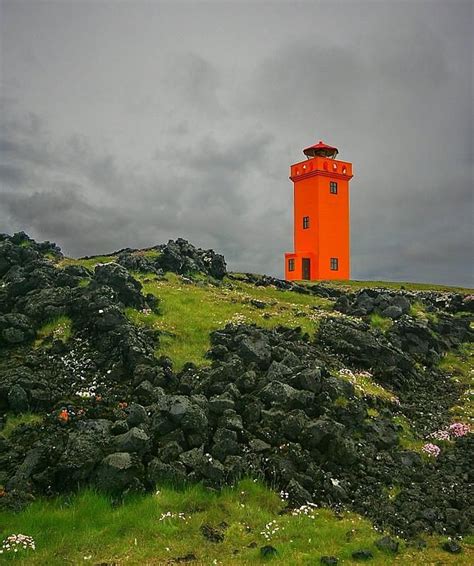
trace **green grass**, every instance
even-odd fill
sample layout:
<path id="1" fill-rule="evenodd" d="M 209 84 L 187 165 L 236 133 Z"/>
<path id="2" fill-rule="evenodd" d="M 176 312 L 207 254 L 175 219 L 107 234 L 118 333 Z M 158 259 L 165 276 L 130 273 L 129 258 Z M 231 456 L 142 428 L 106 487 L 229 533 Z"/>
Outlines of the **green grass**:
<path id="1" fill-rule="evenodd" d="M 271 562 L 284 565 L 304 565 L 317 564 L 322 555 L 337 555 L 341 564 L 352 564 L 351 553 L 358 549 L 369 548 L 375 556 L 369 563 L 376 565 L 395 564 L 472 564 L 473 540 L 464 541 L 464 553 L 453 558 L 439 547 L 441 538 L 427 536 L 428 548 L 422 551 L 414 551 L 401 542 L 401 549 L 396 558 L 379 551 L 373 542 L 382 535 L 373 529 L 369 521 L 355 514 L 345 512 L 337 517 L 328 509 L 315 509 L 310 516 L 288 514 L 278 515 L 285 505 L 276 494 L 263 486 L 250 480 L 243 480 L 236 487 L 224 489 L 221 493 L 210 493 L 199 485 L 180 491 L 164 488 L 154 495 L 131 498 L 123 505 L 113 507 L 106 496 L 87 491 L 75 496 L 36 502 L 20 513 L 0 512 L 0 538 L 16 533 L 32 536 L 36 544 L 36 551 L 20 551 L 15 555 L 4 555 L 3 560 L 22 564 L 41 565 L 118 563 L 161 565 L 172 563 L 171 559 L 195 553 L 197 565 L 251 565 L 269 562 L 260 556 L 260 547 L 271 543 L 280 553 Z M 229 526 L 222 531 L 225 537 L 222 543 L 214 543 L 204 539 L 199 528 L 204 524 L 217 525 L 223 522 Z M 161 515 L 169 512 L 173 514 L 184 513 L 184 520 L 175 516 L 160 521 Z M 279 529 L 267 540 L 261 532 L 273 530 L 276 525 Z M 273 520 L 272 528 L 264 528 Z"/>
<path id="2" fill-rule="evenodd" d="M 50 338 L 55 340 L 59 340 L 65 343 L 69 340 L 72 334 L 72 319 L 65 315 L 62 315 L 49 322 L 38 330 L 34 346 L 39 347 L 44 343 L 46 339 Z"/>
<path id="3" fill-rule="evenodd" d="M 3 436 L 5 438 L 9 438 L 14 430 L 19 426 L 24 424 L 31 425 L 40 423 L 43 421 L 43 417 L 37 414 L 31 413 L 22 413 L 24 414 L 15 415 L 12 413 L 8 413 L 6 421 L 4 428 L 0 432 L 0 436 Z"/>
<path id="4" fill-rule="evenodd" d="M 127 309 L 126 313 L 132 321 L 161 331 L 160 345 L 157 353 L 169 356 L 173 361 L 176 369 L 180 369 L 188 361 L 201 365 L 206 362 L 204 356 L 210 345 L 209 333 L 231 322 L 240 322 L 255 323 L 265 328 L 269 328 L 279 325 L 294 327 L 299 326 L 312 336 L 317 328 L 318 319 L 332 309 L 332 301 L 327 299 L 278 290 L 270 287 L 257 287 L 238 281 L 225 280 L 222 285 L 214 285 L 202 280 L 192 283 L 184 283 L 180 277 L 172 273 L 168 273 L 165 280 L 146 275 L 135 274 L 143 284 L 143 292 L 152 294 L 160 298 L 160 314 L 144 314 L 132 309 Z M 266 303 L 265 309 L 260 309 L 250 303 L 254 298 Z"/>
<path id="5" fill-rule="evenodd" d="M 398 415 L 393 419 L 396 424 L 400 425 L 401 429 L 399 436 L 399 441 L 400 445 L 403 449 L 421 453 L 424 457 L 426 455 L 422 452 L 422 448 L 426 443 L 426 441 L 417 437 L 410 423 L 406 417 L 402 415 Z"/>
<path id="6" fill-rule="evenodd" d="M 470 424 L 474 427 L 474 344 L 470 343 L 466 343 L 461 345 L 457 350 L 447 352 L 441 360 L 439 364 L 439 368 L 451 375 L 453 380 L 463 386 L 464 391 L 460 398 L 458 403 L 450 409 L 454 421 L 461 421 Z"/>
<path id="7" fill-rule="evenodd" d="M 372 378 L 369 372 L 353 372 L 349 373 L 345 371 L 334 373 L 334 375 L 339 378 L 348 381 L 354 385 L 355 392 L 358 396 L 373 397 L 379 398 L 392 403 L 397 401 L 397 397 L 392 392 L 375 382 Z"/>
<path id="8" fill-rule="evenodd" d="M 145 250 L 140 250 L 136 252 L 133 252 L 137 255 L 141 255 L 150 260 L 154 260 L 162 256 L 162 252 L 158 250 L 154 249 L 143 249 Z"/>
<path id="9" fill-rule="evenodd" d="M 112 256 L 97 256 L 86 258 L 77 258 L 79 259 L 71 258 L 63 258 L 57 263 L 57 267 L 63 268 L 69 265 L 79 265 L 87 268 L 93 271 L 96 265 L 106 263 L 115 262 L 118 256 L 110 255 Z"/>
<path id="10" fill-rule="evenodd" d="M 377 313 L 373 313 L 370 317 L 370 323 L 372 327 L 377 329 L 385 333 L 389 329 L 390 329 L 393 323 L 392 319 L 383 316 Z"/>
<path id="11" fill-rule="evenodd" d="M 435 323 L 439 320 L 436 314 L 427 311 L 425 305 L 420 301 L 416 301 L 411 304 L 409 313 L 411 316 L 422 321 Z"/>
<path id="12" fill-rule="evenodd" d="M 52 252 L 46 252 L 44 255 L 45 258 L 54 262 L 57 261 L 59 256 L 56 254 Z"/>

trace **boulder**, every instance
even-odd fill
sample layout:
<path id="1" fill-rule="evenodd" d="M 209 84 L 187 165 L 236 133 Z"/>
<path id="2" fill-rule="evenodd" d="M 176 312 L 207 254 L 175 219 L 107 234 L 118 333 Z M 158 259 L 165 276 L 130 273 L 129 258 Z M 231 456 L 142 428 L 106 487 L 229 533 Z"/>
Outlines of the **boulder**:
<path id="1" fill-rule="evenodd" d="M 12 412 L 16 414 L 28 411 L 29 407 L 28 395 L 24 389 L 20 385 L 16 384 L 11 387 L 8 392 L 8 404 Z"/>
<path id="2" fill-rule="evenodd" d="M 126 452 L 115 452 L 105 457 L 100 463 L 96 472 L 95 479 L 95 484 L 100 490 L 112 493 L 120 493 L 126 491 L 140 491 L 143 489 L 144 467 L 137 455 Z"/>
<path id="3" fill-rule="evenodd" d="M 15 345 L 23 343 L 33 339 L 35 335 L 35 331 L 29 318 L 22 314 L 14 313 L 11 313 L 0 316 L 0 344 L 3 342 L 8 345 Z"/>
<path id="4" fill-rule="evenodd" d="M 114 446 L 116 451 L 124 453 L 125 452 L 142 454 L 148 450 L 150 439 L 146 432 L 141 429 L 133 426 L 130 430 L 122 434 L 118 435 L 114 438 Z"/>
<path id="5" fill-rule="evenodd" d="M 112 288 L 117 294 L 119 300 L 125 305 L 140 309 L 146 305 L 141 290 L 142 286 L 135 278 L 131 276 L 125 268 L 117 263 L 112 262 L 107 264 L 97 265 L 95 269 L 93 279 L 98 283 Z"/>
<path id="6" fill-rule="evenodd" d="M 238 355 L 246 362 L 252 362 L 262 369 L 266 369 L 270 365 L 271 357 L 271 350 L 267 341 L 262 337 L 255 339 L 245 335 L 241 340 L 239 344 Z"/>
<path id="7" fill-rule="evenodd" d="M 399 542 L 389 536 L 385 536 L 376 540 L 374 544 L 380 550 L 386 552 L 392 553 L 394 554 L 398 552 L 399 546 Z"/>

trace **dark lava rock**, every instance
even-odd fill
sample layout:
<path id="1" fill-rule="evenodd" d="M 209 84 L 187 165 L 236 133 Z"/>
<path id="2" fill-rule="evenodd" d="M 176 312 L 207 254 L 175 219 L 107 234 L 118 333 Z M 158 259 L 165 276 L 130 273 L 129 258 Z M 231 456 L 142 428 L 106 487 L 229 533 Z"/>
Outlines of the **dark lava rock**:
<path id="1" fill-rule="evenodd" d="M 201 533 L 205 539 L 209 540 L 210 542 L 219 543 L 223 542 L 225 537 L 224 533 L 222 528 L 216 528 L 208 524 L 203 524 L 200 528 Z"/>
<path id="2" fill-rule="evenodd" d="M 260 555 L 264 558 L 270 558 L 275 556 L 279 553 L 278 552 L 276 548 L 270 545 L 266 545 L 260 548 Z"/>
<path id="3" fill-rule="evenodd" d="M 127 269 L 146 270 L 158 279 L 166 268 L 190 279 L 198 271 L 219 279 L 225 272 L 225 263 L 219 256 L 180 240 L 150 249 L 157 253 L 141 254 L 136 250 L 120 250 L 118 263 L 98 266 L 94 273 L 74 265 L 59 270 L 48 257 L 61 257 L 53 245 L 41 246 L 24 235 L 0 237 L 0 427 L 7 425 L 12 413 L 32 411 L 42 418 L 40 423 L 16 425 L 8 439 L 0 440 L 0 482 L 7 492 L 0 500 L 0 506 L 16 508 L 34 497 L 66 492 L 89 485 L 118 494 L 169 484 L 176 486 L 199 482 L 212 489 L 235 483 L 240 477 L 259 477 L 278 490 L 287 492 L 290 507 L 311 503 L 339 508 L 341 504 L 371 518 L 377 526 L 409 539 L 425 531 L 456 537 L 472 530 L 474 515 L 470 501 L 470 478 L 474 445 L 472 434 L 456 439 L 430 462 L 401 446 L 402 426 L 397 423 L 401 417 L 409 422 L 418 440 L 450 424 L 449 408 L 457 403 L 463 388 L 437 367 L 441 355 L 472 339 L 465 297 L 455 294 L 397 292 L 369 289 L 352 294 L 320 285 L 301 285 L 264 276 L 244 275 L 246 283 L 337 299 L 337 308 L 352 315 L 324 316 L 313 340 L 297 328 L 260 329 L 253 325 L 229 325 L 211 333 L 210 365 L 201 368 L 189 363 L 176 373 L 169 358 L 155 356 L 160 335 L 152 330 L 131 324 L 124 307 L 157 311 L 158 302 L 146 295 Z M 397 402 L 368 395 L 338 372 L 343 368 L 370 371 L 373 381 L 390 389 L 399 397 Z M 72 337 L 65 342 L 52 339 L 32 346 L 38 328 L 61 314 L 72 319 Z M 389 311 L 397 315 L 387 333 L 375 330 L 362 318 Z M 437 316 L 412 318 L 409 305 L 420 300 L 427 312 Z M 401 488 L 394 498 L 388 497 L 393 484 Z M 208 284 L 220 285 L 214 278 Z"/>
<path id="4" fill-rule="evenodd" d="M 134 427 L 122 434 L 118 435 L 114 438 L 114 445 L 117 452 L 134 452 L 142 454 L 146 451 L 149 445 L 150 438 L 141 428 Z"/>
<path id="5" fill-rule="evenodd" d="M 453 540 L 448 540 L 442 544 L 442 549 L 450 553 L 454 554 L 458 554 L 462 552 L 462 548 L 460 544 L 457 541 Z"/>
<path id="6" fill-rule="evenodd" d="M 337 566 L 337 565 L 339 561 L 337 557 L 331 556 L 322 556 L 320 559 L 320 564 L 324 565 L 325 566 Z"/>
<path id="7" fill-rule="evenodd" d="M 397 319 L 401 317 L 403 313 L 402 309 L 398 306 L 394 305 L 391 305 L 382 311 L 382 316 L 387 317 L 393 319 Z"/>
<path id="8" fill-rule="evenodd" d="M 399 546 L 399 542 L 389 536 L 385 536 L 375 541 L 375 546 L 380 550 L 393 553 L 397 553 Z"/>
<path id="9" fill-rule="evenodd" d="M 355 560 L 361 561 L 365 561 L 373 558 L 373 555 L 371 551 L 363 549 L 353 552 L 351 556 Z"/>
<path id="10" fill-rule="evenodd" d="M 260 369 L 265 369 L 269 366 L 271 359 L 271 350 L 264 336 L 260 335 L 255 337 L 246 336 L 242 337 L 239 347 L 239 354 L 242 359 L 247 362 L 254 362 Z"/>
<path id="11" fill-rule="evenodd" d="M 186 469 L 184 465 L 178 462 L 169 463 L 165 463 L 156 457 L 148 464 L 147 475 L 148 480 L 154 485 L 170 485 L 174 487 L 182 487 L 187 481 Z"/>
<path id="12" fill-rule="evenodd" d="M 225 260 L 223 256 L 214 252 L 213 250 L 205 250 L 195 247 L 184 239 L 179 238 L 175 241 L 171 240 L 165 245 L 156 248 L 161 254 L 155 259 L 155 265 L 165 271 L 170 271 L 184 275 L 190 275 L 197 272 L 205 273 L 217 279 L 222 279 L 227 273 Z"/>
<path id="13" fill-rule="evenodd" d="M 8 392 L 8 404 L 10 408 L 14 413 L 18 414 L 27 411 L 29 407 L 28 396 L 25 390 L 21 386 L 16 384 L 11 387 Z"/>
<path id="14" fill-rule="evenodd" d="M 132 427 L 140 425 L 148 421 L 148 417 L 146 409 L 141 405 L 137 403 L 131 403 L 127 408 L 126 413 L 127 411 L 127 418 L 126 418 L 128 425 Z"/>
<path id="15" fill-rule="evenodd" d="M 20 344 L 32 339 L 35 334 L 31 320 L 23 314 L 14 313 L 11 313 L 0 316 L 0 346 L 2 341 L 7 344 L 12 345 Z"/>
<path id="16" fill-rule="evenodd" d="M 96 486 L 103 491 L 114 493 L 120 493 L 130 490 L 134 491 L 136 490 L 141 491 L 143 487 L 142 481 L 144 474 L 143 466 L 139 458 L 135 455 L 130 454 L 126 452 L 116 452 L 104 458 L 101 462 L 96 472 Z"/>
<path id="17" fill-rule="evenodd" d="M 124 267 L 116 263 L 111 262 L 103 265 L 99 265 L 95 268 L 94 275 L 94 280 L 103 285 L 106 285 L 116 291 L 118 298 L 124 305 L 129 305 L 138 308 L 143 308 L 145 302 L 141 290 L 141 284 L 135 278 L 134 279 Z"/>

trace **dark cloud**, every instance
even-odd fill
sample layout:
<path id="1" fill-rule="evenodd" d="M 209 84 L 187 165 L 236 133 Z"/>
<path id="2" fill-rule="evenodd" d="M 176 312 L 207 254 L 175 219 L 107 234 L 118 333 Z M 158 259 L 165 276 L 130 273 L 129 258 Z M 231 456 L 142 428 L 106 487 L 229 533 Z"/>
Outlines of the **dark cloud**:
<path id="1" fill-rule="evenodd" d="M 149 245 L 180 236 L 224 252 L 233 269 L 282 274 L 282 253 L 292 248 L 292 188 L 288 178 L 288 165 L 301 159 L 300 148 L 322 138 L 341 147 L 341 158 L 354 162 L 351 205 L 353 277 L 472 284 L 472 3 L 430 3 L 361 2 L 310 3 L 230 4 L 103 3 L 96 5 L 4 2 L 2 31 L 4 98 L 0 135 L 0 231 L 26 230 L 36 237 L 56 240 L 71 255 L 111 251 L 120 247 Z"/>

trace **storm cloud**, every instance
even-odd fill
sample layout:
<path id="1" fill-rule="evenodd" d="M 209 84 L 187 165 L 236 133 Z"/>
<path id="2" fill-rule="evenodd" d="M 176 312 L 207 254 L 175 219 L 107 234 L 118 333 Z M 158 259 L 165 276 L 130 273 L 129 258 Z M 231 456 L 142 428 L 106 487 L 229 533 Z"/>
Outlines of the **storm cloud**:
<path id="1" fill-rule="evenodd" d="M 283 252 L 292 249 L 292 187 L 287 175 L 290 163 L 302 160 L 301 149 L 321 139 L 339 147 L 341 158 L 354 162 L 355 176 L 351 184 L 352 276 L 357 279 L 409 280 L 472 285 L 473 198 L 472 107 L 472 2 L 463 2 L 264 2 L 120 2 L 1 2 L 1 16 L 0 232 L 26 231 L 36 238 L 55 240 L 67 254 L 78 255 L 151 245 L 180 236 L 224 253 L 232 269 L 283 275 Z"/>

